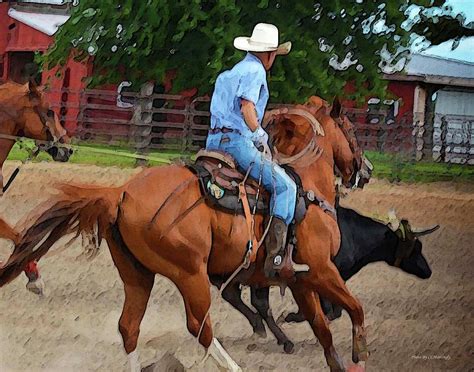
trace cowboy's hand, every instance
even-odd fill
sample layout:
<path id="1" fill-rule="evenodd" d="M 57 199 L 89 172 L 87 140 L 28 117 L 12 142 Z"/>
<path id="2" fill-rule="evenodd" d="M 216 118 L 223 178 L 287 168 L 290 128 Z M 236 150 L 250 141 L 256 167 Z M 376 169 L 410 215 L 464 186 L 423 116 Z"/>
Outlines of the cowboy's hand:
<path id="1" fill-rule="evenodd" d="M 257 148 L 261 146 L 267 145 L 268 147 L 268 135 L 265 130 L 261 127 L 259 126 L 255 132 L 253 133 L 252 140 L 255 145 Z"/>
<path id="2" fill-rule="evenodd" d="M 253 138 L 253 142 L 257 148 L 260 152 L 263 152 L 265 157 L 271 160 L 272 156 L 270 148 L 268 144 L 268 135 L 263 128 L 259 127 L 254 133 Z"/>

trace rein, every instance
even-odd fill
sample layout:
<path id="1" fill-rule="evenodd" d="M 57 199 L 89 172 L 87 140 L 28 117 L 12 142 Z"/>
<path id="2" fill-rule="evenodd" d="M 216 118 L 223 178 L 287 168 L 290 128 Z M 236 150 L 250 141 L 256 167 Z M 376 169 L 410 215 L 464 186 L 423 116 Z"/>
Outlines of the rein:
<path id="1" fill-rule="evenodd" d="M 88 151 L 93 153 L 104 154 L 133 158 L 138 160 L 153 161 L 161 163 L 171 163 L 170 159 L 142 155 L 130 154 L 118 152 L 110 150 L 101 149 L 87 148 Z M 27 137 L 3 134 L 0 134 L 0 139 L 10 140 L 16 142 L 22 142 L 25 140 L 34 140 L 37 145 L 41 145 L 42 145 L 48 149 L 54 146 L 60 146 L 67 149 L 79 150 L 81 146 L 66 144 L 60 144 L 54 141 L 35 140 Z M 41 148 L 38 146 L 36 148 L 29 152 L 29 156 L 16 168 L 10 176 L 2 190 L 3 194 L 7 191 L 18 175 L 22 167 L 27 163 L 35 159 L 38 155 Z"/>

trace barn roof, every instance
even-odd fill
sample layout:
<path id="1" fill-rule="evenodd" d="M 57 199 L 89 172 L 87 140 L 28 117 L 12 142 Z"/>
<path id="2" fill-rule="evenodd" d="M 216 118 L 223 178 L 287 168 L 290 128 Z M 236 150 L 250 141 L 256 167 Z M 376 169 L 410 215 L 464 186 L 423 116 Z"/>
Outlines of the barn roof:
<path id="1" fill-rule="evenodd" d="M 69 15 L 54 14 L 33 12 L 28 12 L 20 11 L 11 7 L 8 11 L 8 15 L 12 18 L 25 24 L 47 35 L 51 36 L 69 19 Z"/>
<path id="2" fill-rule="evenodd" d="M 431 84 L 435 84 L 466 87 L 474 87 L 474 63 L 445 58 L 426 54 L 413 54 L 410 60 L 405 67 L 404 72 L 391 75 L 384 75 L 388 80 L 408 81 L 417 81 Z"/>

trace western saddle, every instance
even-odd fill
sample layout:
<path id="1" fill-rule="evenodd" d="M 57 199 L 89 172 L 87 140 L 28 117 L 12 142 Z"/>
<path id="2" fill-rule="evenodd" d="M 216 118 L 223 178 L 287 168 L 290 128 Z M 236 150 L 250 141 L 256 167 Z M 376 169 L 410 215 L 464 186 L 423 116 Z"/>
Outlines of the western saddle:
<path id="1" fill-rule="evenodd" d="M 217 151 L 209 151 L 203 149 L 197 153 L 195 162 L 187 167 L 199 177 L 201 191 L 208 205 L 212 207 L 228 213 L 238 214 L 247 216 L 246 210 L 246 203 L 253 214 L 261 214 L 265 215 L 269 214 L 269 208 L 270 194 L 257 182 L 239 171 L 233 158 L 229 155 L 223 152 Z M 295 214 L 295 222 L 299 222 L 303 219 L 309 204 L 314 204 L 319 206 L 326 212 L 336 218 L 336 213 L 334 208 L 322 198 L 318 197 L 313 191 L 305 192 L 300 179 L 290 166 L 282 166 L 290 177 L 294 180 L 297 186 L 297 204 Z"/>
<path id="2" fill-rule="evenodd" d="M 203 149 L 197 153 L 195 163 L 188 167 L 198 176 L 200 181 L 201 191 L 207 202 L 213 207 L 230 213 L 239 214 L 245 214 L 243 203 L 240 202 L 243 191 L 248 201 L 249 207 L 254 213 L 268 214 L 269 193 L 254 180 L 246 176 L 238 170 L 233 158 L 229 155 L 223 152 L 217 151 L 209 151 Z"/>

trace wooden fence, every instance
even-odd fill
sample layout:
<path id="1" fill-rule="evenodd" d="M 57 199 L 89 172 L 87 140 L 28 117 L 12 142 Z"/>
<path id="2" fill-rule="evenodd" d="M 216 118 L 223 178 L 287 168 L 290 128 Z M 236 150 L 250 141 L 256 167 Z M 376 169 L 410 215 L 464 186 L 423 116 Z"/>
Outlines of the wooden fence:
<path id="1" fill-rule="evenodd" d="M 131 105 L 126 107 L 117 107 L 117 93 L 112 91 L 90 90 L 84 90 L 81 99 L 81 109 L 77 119 L 76 137 L 83 141 L 116 145 L 131 147 L 144 152 L 155 149 L 160 150 L 195 151 L 202 147 L 205 141 L 209 124 L 209 99 L 200 97 L 192 100 L 184 96 L 163 94 L 123 93 L 120 100 Z"/>
<path id="2" fill-rule="evenodd" d="M 442 161 L 451 163 L 466 164 L 474 165 L 474 116 L 458 115 L 452 115 L 436 114 L 434 118 L 433 129 L 433 159 L 437 161 Z"/>
<path id="3" fill-rule="evenodd" d="M 61 113 L 61 121 L 71 128 L 76 128 L 75 136 L 78 140 L 103 144 L 124 146 L 132 148 L 141 153 L 157 150 L 172 150 L 182 152 L 194 152 L 204 146 L 210 122 L 209 97 L 188 98 L 184 96 L 153 93 L 153 87 L 145 87 L 139 93 L 122 93 L 119 98 L 117 92 L 109 90 L 85 90 L 80 93 L 76 104 L 68 102 L 57 106 Z M 392 153 L 402 153 L 410 157 L 420 159 L 424 150 L 428 147 L 435 160 L 474 164 L 474 118 L 435 117 L 433 126 L 427 125 L 416 115 L 400 115 L 392 118 L 383 110 L 376 112 L 357 109 L 348 109 L 345 114 L 354 123 L 358 140 L 364 149 Z M 68 93 L 78 95 L 76 91 Z"/>
<path id="4" fill-rule="evenodd" d="M 392 153 L 402 153 L 415 156 L 415 138 L 413 135 L 413 114 L 408 114 L 391 118 L 386 111 L 381 110 L 377 112 L 367 112 L 367 110 L 357 109 L 348 109 L 344 112 L 355 127 L 355 132 L 359 143 L 363 149 Z"/>

